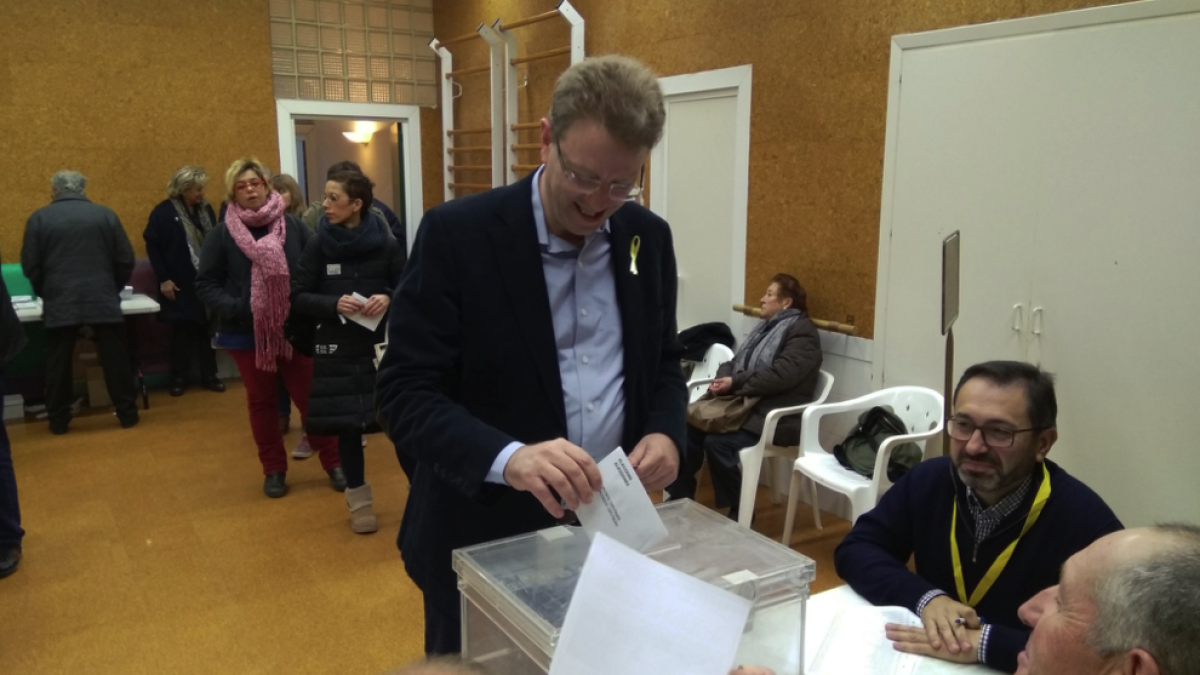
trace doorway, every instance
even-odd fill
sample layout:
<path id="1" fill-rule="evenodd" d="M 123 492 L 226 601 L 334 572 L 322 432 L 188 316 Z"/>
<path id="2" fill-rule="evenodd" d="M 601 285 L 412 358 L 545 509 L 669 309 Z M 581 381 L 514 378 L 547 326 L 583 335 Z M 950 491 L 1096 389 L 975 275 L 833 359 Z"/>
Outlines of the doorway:
<path id="1" fill-rule="evenodd" d="M 377 195 L 394 210 L 404 225 L 409 251 L 423 212 L 419 110 L 417 106 L 280 99 L 276 100 L 281 172 L 298 177 L 305 174 L 308 185 L 301 184 L 310 202 L 320 198 L 324 185 L 323 178 L 329 164 L 344 159 L 356 161 L 375 182 Z M 378 128 L 366 145 L 348 141 L 341 131 L 353 131 L 354 121 L 374 121 Z M 303 152 L 298 141 L 297 121 L 313 124 L 304 135 Z M 315 144 L 327 137 L 328 157 L 340 154 L 336 159 L 323 158 Z"/>
<path id="2" fill-rule="evenodd" d="M 660 79 L 667 113 L 662 142 L 651 153 L 650 209 L 670 222 L 674 237 L 679 281 L 677 321 L 680 330 L 705 322 L 726 322 L 737 336 L 743 324 L 741 313 L 733 312 L 732 305 L 744 303 L 750 120 L 751 65 Z"/>

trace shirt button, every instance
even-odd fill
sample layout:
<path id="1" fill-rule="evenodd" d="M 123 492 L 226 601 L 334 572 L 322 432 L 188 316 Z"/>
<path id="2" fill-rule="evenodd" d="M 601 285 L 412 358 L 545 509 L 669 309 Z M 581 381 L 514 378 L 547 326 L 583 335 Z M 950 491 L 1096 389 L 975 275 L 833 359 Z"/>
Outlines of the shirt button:
<path id="1" fill-rule="evenodd" d="M 589 403 L 587 407 L 588 407 L 588 411 L 593 411 L 595 407 L 595 404 L 593 403 Z"/>
<path id="2" fill-rule="evenodd" d="M 583 364 L 587 365 L 588 364 L 590 360 L 588 356 L 583 356 L 582 359 Z"/>
<path id="3" fill-rule="evenodd" d="M 586 309 L 582 309 L 584 310 L 581 310 L 581 315 L 585 317 L 588 316 L 588 312 Z"/>

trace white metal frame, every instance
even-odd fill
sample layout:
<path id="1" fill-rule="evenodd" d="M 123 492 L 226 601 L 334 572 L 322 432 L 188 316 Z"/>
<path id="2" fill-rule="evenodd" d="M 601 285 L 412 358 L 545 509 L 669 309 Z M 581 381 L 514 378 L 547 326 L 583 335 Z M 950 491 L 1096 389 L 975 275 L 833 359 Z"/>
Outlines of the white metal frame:
<path id="1" fill-rule="evenodd" d="M 337 102 L 289 99 L 276 99 L 276 106 L 281 172 L 296 175 L 298 164 L 295 139 L 295 119 L 340 119 L 373 120 L 400 124 L 402 144 L 402 159 L 405 177 L 403 188 L 408 244 L 410 250 L 416 230 L 424 211 L 422 180 L 420 132 L 420 107 L 412 105 Z"/>
<path id="2" fill-rule="evenodd" d="M 492 26 L 480 25 L 478 31 L 482 39 L 488 44 L 490 53 L 490 94 L 491 132 L 490 136 L 491 148 L 491 181 L 493 188 L 506 184 L 506 173 L 505 160 L 507 156 L 504 146 L 507 135 L 505 131 L 505 116 L 507 104 L 509 98 L 515 101 L 515 97 L 505 97 L 505 83 L 508 66 L 506 55 L 506 40 L 502 37 L 498 28 L 500 23 L 498 19 Z"/>
<path id="3" fill-rule="evenodd" d="M 925 48 L 1020 36 L 1029 36 L 1061 30 L 1192 13 L 1200 10 L 1200 0 L 1144 0 L 1144 1 L 1070 11 L 1042 16 L 893 36 L 890 57 L 883 184 L 882 188 L 875 316 L 875 342 L 884 345 L 887 335 L 887 315 L 891 253 L 892 214 L 894 202 L 900 122 L 899 115 L 905 51 Z M 884 376 L 886 368 L 884 349 L 876 349 L 873 364 L 873 382 L 877 388 L 885 386 Z"/>
<path id="4" fill-rule="evenodd" d="M 691 74 L 660 78 L 659 82 L 665 98 L 733 90 L 736 97 L 736 122 L 733 175 L 734 181 L 734 202 L 732 206 L 733 228 L 733 245 L 730 250 L 731 262 L 731 295 L 740 302 L 745 296 L 746 249 L 750 142 L 752 65 L 743 65 L 728 68 Z M 650 152 L 650 209 L 661 216 L 665 213 L 669 198 L 665 173 L 667 150 L 667 135 L 664 128 L 663 141 Z M 730 308 L 727 322 L 732 326 L 742 326 L 742 315 Z M 669 115 L 665 125 L 670 125 Z"/>

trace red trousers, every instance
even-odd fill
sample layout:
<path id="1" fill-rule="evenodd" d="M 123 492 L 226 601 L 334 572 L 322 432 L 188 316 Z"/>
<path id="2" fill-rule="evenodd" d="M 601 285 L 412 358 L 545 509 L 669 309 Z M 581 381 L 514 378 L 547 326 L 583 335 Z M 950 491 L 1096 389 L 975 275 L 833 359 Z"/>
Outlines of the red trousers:
<path id="1" fill-rule="evenodd" d="M 260 370 L 255 365 L 255 352 L 251 350 L 228 349 L 229 353 L 236 362 L 247 394 L 250 424 L 264 474 L 287 471 L 287 452 L 280 429 L 277 406 L 278 392 L 277 373 Z M 300 413 L 302 422 L 306 422 L 313 369 L 312 359 L 295 352 L 291 360 L 277 359 L 276 366 L 287 390 Z M 319 455 L 322 466 L 327 472 L 340 466 L 337 438 L 332 436 L 308 436 L 309 444 Z"/>

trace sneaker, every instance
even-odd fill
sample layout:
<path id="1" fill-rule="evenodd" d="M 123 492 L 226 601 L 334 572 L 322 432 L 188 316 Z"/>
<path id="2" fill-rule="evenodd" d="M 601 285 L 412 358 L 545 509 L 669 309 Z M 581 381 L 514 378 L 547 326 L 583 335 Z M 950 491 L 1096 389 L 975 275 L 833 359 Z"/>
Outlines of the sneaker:
<path id="1" fill-rule="evenodd" d="M 347 481 L 343 469 L 340 467 L 336 467 L 328 472 L 331 486 L 335 491 L 344 492 L 347 488 Z"/>
<path id="2" fill-rule="evenodd" d="M 285 495 L 287 491 L 287 486 L 285 480 L 285 473 L 281 472 L 274 472 L 267 475 L 264 480 L 263 489 L 265 495 L 271 498 L 279 498 Z"/>
<path id="3" fill-rule="evenodd" d="M 292 452 L 292 458 L 297 459 L 306 459 L 310 457 L 315 453 L 309 442 L 307 434 L 304 434 L 297 445 Z"/>

